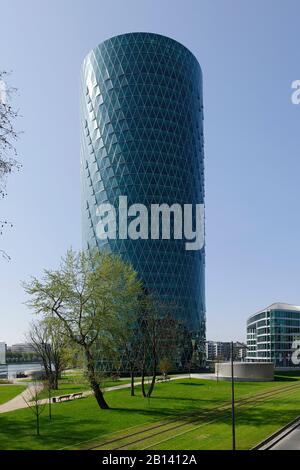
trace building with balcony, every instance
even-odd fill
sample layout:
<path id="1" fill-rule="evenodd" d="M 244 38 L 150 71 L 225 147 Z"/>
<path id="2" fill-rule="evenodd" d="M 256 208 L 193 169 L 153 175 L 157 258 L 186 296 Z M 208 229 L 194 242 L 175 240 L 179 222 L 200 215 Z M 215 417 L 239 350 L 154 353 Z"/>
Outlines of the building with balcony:
<path id="1" fill-rule="evenodd" d="M 276 368 L 300 368 L 300 353 L 298 356 L 298 351 L 300 347 L 300 306 L 292 305 L 284 303 L 274 303 L 268 307 L 250 316 L 247 322 L 247 353 L 246 360 L 252 362 L 273 362 Z"/>

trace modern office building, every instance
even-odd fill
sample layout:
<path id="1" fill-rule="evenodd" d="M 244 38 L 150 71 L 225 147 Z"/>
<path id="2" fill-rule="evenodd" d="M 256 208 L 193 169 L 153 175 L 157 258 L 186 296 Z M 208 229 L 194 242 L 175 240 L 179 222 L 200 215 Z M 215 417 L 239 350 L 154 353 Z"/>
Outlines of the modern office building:
<path id="1" fill-rule="evenodd" d="M 230 342 L 212 341 L 207 341 L 206 344 L 206 357 L 207 361 L 215 361 L 217 360 L 222 361 L 226 361 L 230 360 L 231 354 L 231 346 Z"/>
<path id="2" fill-rule="evenodd" d="M 6 363 L 6 343 L 4 342 L 0 342 L 0 379 L 7 379 L 8 373 L 8 371 Z"/>
<path id="3" fill-rule="evenodd" d="M 4 342 L 0 342 L 0 364 L 6 364 L 6 343 Z"/>
<path id="4" fill-rule="evenodd" d="M 208 362 L 213 361 L 229 361 L 231 358 L 231 342 L 211 341 L 206 341 L 206 358 Z M 246 344 L 239 342 L 234 342 L 233 346 L 234 358 L 235 361 L 242 361 L 245 359 L 247 348 Z"/>
<path id="5" fill-rule="evenodd" d="M 240 342 L 236 342 L 234 345 L 235 355 L 235 360 L 237 360 L 244 361 L 247 355 L 247 345 L 244 343 Z"/>
<path id="6" fill-rule="evenodd" d="M 246 361 L 255 362 L 259 361 L 264 362 L 269 361 L 273 362 L 276 368 L 291 368 L 300 367 L 299 363 L 297 363 L 297 351 L 300 346 L 300 306 L 298 306 L 282 303 L 275 303 L 251 316 L 250 316 L 247 322 L 247 352 Z M 298 356 L 300 361 L 300 353 Z"/>
<path id="7" fill-rule="evenodd" d="M 36 352 L 32 344 L 28 343 L 18 343 L 11 345 L 8 349 L 8 351 L 12 353 L 29 353 L 33 354 Z"/>
<path id="8" fill-rule="evenodd" d="M 83 247 L 90 250 L 96 248 L 116 253 L 133 264 L 148 291 L 157 294 L 161 299 L 176 304 L 172 315 L 186 326 L 193 337 L 193 347 L 203 359 L 205 355 L 205 293 L 204 289 L 205 247 L 198 250 L 185 250 L 185 240 L 175 237 L 174 225 L 175 214 L 170 214 L 171 230 L 171 239 L 151 238 L 150 223 L 147 233 L 134 240 L 121 234 L 118 225 L 115 238 L 99 238 L 97 231 L 99 220 L 98 206 L 107 203 L 115 208 L 119 207 L 120 196 L 126 196 L 128 206 L 139 203 L 149 208 L 151 204 L 181 205 L 188 204 L 204 206 L 203 108 L 202 99 L 202 75 L 200 66 L 193 54 L 185 47 L 176 41 L 158 34 L 146 33 L 130 33 L 114 37 L 103 42 L 90 52 L 84 60 L 82 72 L 81 111 L 81 159 Z M 113 215 L 108 208 L 108 218 Z M 191 218 L 195 224 L 195 212 Z"/>

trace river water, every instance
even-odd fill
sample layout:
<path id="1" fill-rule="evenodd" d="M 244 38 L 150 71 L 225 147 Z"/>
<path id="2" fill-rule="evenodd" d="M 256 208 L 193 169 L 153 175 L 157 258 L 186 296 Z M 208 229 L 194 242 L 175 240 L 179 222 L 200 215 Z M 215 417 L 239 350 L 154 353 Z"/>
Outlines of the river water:
<path id="1" fill-rule="evenodd" d="M 8 378 L 15 378 L 18 373 L 24 373 L 27 371 L 39 371 L 43 369 L 42 365 L 39 363 L 17 363 L 15 364 L 9 364 L 7 365 L 8 369 Z"/>

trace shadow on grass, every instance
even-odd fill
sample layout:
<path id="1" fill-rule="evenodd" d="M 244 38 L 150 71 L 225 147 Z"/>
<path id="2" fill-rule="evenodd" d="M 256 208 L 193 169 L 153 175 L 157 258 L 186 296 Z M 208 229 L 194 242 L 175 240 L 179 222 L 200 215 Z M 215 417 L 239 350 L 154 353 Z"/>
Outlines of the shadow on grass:
<path id="1" fill-rule="evenodd" d="M 43 416 L 40 420 L 40 436 L 36 435 L 34 415 L 29 414 L 26 423 L 13 423 L 3 415 L 1 417 L 1 428 L 5 426 L 5 432 L 1 433 L 0 450 L 24 450 L 47 449 L 57 449 L 74 444 L 85 439 L 92 439 L 95 435 L 95 429 L 83 432 L 78 424 L 73 423 L 65 417 L 54 416 L 51 422 Z M 99 427 L 98 434 L 104 433 L 106 429 Z M 83 427 L 88 421 L 82 420 Z"/>
<path id="2" fill-rule="evenodd" d="M 182 410 L 175 409 L 177 410 L 175 410 L 171 408 L 169 409 L 163 408 L 165 409 L 157 408 L 151 408 L 151 403 L 150 401 L 150 406 L 145 408 L 140 408 L 128 409 L 117 407 L 111 407 L 110 410 L 111 411 L 117 412 L 123 414 L 130 414 L 132 413 L 146 415 L 150 415 L 154 417 L 158 417 L 162 419 L 177 416 L 178 412 L 182 413 Z"/>
<path id="3" fill-rule="evenodd" d="M 257 408 L 253 407 L 248 409 L 241 410 L 236 413 L 236 425 L 242 425 L 246 427 L 252 426 L 258 428 L 265 426 L 275 426 L 279 429 L 290 422 L 300 415 L 300 411 L 295 409 L 285 410 L 284 411 L 276 409 L 275 404 L 273 409 L 266 408 L 261 406 Z"/>
<path id="4" fill-rule="evenodd" d="M 161 400 L 182 401 L 195 402 L 199 403 L 203 402 L 202 397 L 197 398 L 187 397 L 179 397 L 173 396 L 169 397 L 165 396 L 154 395 L 150 397 L 150 400 Z M 211 401 L 210 399 L 209 401 Z"/>
<path id="5" fill-rule="evenodd" d="M 274 377 L 274 381 L 277 382 L 291 382 L 298 381 L 299 383 L 299 379 L 298 379 L 294 377 L 278 375 L 277 375 L 275 376 Z"/>
<path id="6" fill-rule="evenodd" d="M 180 385 L 190 386 L 194 386 L 198 387 L 206 385 L 203 383 L 198 383 L 190 382 L 192 383 L 183 382 L 179 382 Z M 189 380 L 188 378 L 187 380 Z"/>
<path id="7" fill-rule="evenodd" d="M 204 393 L 197 398 L 185 396 L 164 396 L 155 395 L 148 400 L 138 396 L 130 398 L 126 395 L 122 396 L 115 392 L 108 401 L 111 405 L 110 410 L 102 410 L 98 409 L 92 397 L 81 400 L 55 405 L 53 409 L 53 418 L 50 422 L 45 411 L 41 419 L 41 437 L 37 438 L 34 434 L 35 430 L 34 415 L 28 410 L 0 415 L 0 449 L 60 449 L 64 447 L 70 447 L 79 448 L 81 442 L 97 439 L 103 442 L 107 435 L 116 432 L 126 434 L 131 426 L 142 427 L 149 424 L 174 418 L 195 423 L 205 423 L 212 418 L 217 424 L 230 426 L 231 413 L 230 409 L 225 412 L 217 409 L 220 405 L 229 404 L 224 397 L 210 397 Z M 237 424 L 250 429 L 255 442 L 255 428 L 262 429 L 264 425 L 279 427 L 296 417 L 300 412 L 299 400 L 292 401 L 288 396 L 273 400 L 267 405 L 261 402 L 258 406 L 236 407 L 236 414 Z M 205 385 L 203 384 L 187 384 L 181 381 L 180 385 Z M 287 403 L 293 403 L 289 410 L 285 408 Z M 171 395 L 172 391 L 167 390 Z"/>

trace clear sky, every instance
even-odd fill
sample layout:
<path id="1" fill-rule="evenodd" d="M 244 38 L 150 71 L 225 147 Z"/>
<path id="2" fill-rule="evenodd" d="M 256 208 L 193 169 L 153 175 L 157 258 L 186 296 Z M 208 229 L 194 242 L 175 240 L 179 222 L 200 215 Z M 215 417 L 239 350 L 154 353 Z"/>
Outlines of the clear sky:
<path id="1" fill-rule="evenodd" d="M 91 48 L 111 36 L 132 31 L 148 31 L 167 35 L 183 43 L 197 56 L 203 70 L 204 84 L 206 195 L 206 274 L 207 338 L 219 340 L 245 339 L 245 322 L 248 315 L 276 301 L 300 304 L 300 210 L 300 154 L 300 106 L 291 104 L 291 82 L 300 78 L 299 25 L 300 1 L 252 0 L 59 0 L 0 0 L 0 69 L 12 70 L 11 82 L 20 90 L 15 101 L 22 115 L 18 125 L 24 132 L 17 146 L 23 165 L 22 171 L 10 177 L 8 185 L 8 197 L 0 203 L 0 218 L 8 218 L 15 225 L 0 238 L 0 246 L 10 254 L 12 261 L 0 260 L 0 338 L 10 344 L 21 340 L 32 316 L 24 305 L 25 297 L 20 282 L 41 273 L 43 268 L 56 266 L 68 247 L 81 248 L 79 156 L 79 72 L 83 58 Z"/>

